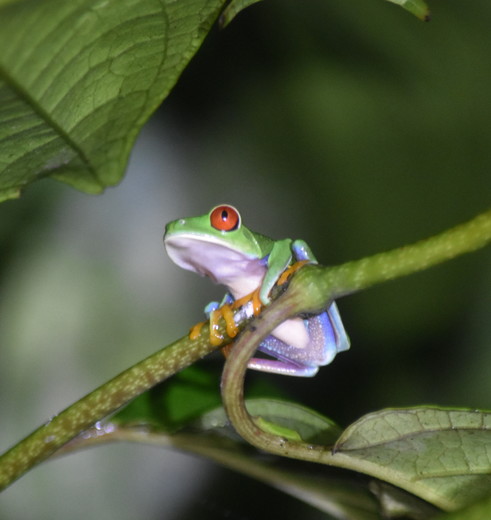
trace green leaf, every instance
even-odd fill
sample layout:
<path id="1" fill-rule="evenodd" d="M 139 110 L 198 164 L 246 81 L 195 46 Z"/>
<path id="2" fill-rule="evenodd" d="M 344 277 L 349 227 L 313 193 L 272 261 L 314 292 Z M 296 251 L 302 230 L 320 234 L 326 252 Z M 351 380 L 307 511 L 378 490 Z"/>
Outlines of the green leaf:
<path id="1" fill-rule="evenodd" d="M 306 407 L 278 399 L 260 398 L 246 400 L 249 413 L 262 419 L 261 426 L 265 425 L 264 421 L 271 424 L 267 426 L 270 430 L 276 428 L 280 431 L 286 431 L 295 432 L 303 441 L 321 444 L 332 444 L 339 436 L 341 429 L 333 421 Z M 220 407 L 203 415 L 199 420 L 198 426 L 204 430 L 219 429 L 228 426 L 228 421 L 224 408 Z"/>
<path id="2" fill-rule="evenodd" d="M 380 411 L 363 417 L 345 430 L 333 449 L 333 461 L 339 460 L 340 465 L 370 474 L 408 491 L 446 510 L 453 510 L 473 503 L 491 494 L 491 413 L 480 411 L 446 409 L 430 407 Z"/>
<path id="3" fill-rule="evenodd" d="M 424 21 L 429 21 L 430 17 L 430 11 L 428 6 L 424 0 L 386 0 L 388 1 L 397 4 L 416 16 L 420 19 Z"/>
<path id="4" fill-rule="evenodd" d="M 256 418 L 256 423 L 262 430 L 277 436 L 290 440 L 301 442 L 302 438 L 296 430 L 283 426 L 277 423 L 266 420 L 264 417 L 260 416 Z"/>
<path id="5" fill-rule="evenodd" d="M 139 396 L 110 419 L 120 425 L 127 425 L 142 424 L 154 426 L 166 432 L 176 431 L 198 418 L 206 412 L 215 408 L 220 405 L 219 377 L 196 366 L 191 366 L 173 377 Z"/>
<path id="6" fill-rule="evenodd" d="M 4 0 L 0 6 L 0 200 L 17 196 L 22 188 L 37 179 L 48 176 L 65 182 L 83 191 L 97 193 L 121 180 L 131 148 L 143 124 L 167 95 L 183 70 L 202 42 L 225 0 L 88 0 Z"/>

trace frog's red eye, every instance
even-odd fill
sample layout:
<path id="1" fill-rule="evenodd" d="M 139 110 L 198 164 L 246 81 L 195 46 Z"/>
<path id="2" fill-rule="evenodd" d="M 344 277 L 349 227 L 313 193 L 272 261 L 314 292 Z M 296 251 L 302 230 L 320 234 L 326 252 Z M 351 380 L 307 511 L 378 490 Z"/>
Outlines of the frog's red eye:
<path id="1" fill-rule="evenodd" d="M 220 205 L 213 209 L 210 214 L 210 222 L 213 227 L 218 230 L 223 231 L 230 231 L 234 230 L 238 228 L 240 224 L 240 215 L 238 211 L 232 206 L 226 205 Z"/>

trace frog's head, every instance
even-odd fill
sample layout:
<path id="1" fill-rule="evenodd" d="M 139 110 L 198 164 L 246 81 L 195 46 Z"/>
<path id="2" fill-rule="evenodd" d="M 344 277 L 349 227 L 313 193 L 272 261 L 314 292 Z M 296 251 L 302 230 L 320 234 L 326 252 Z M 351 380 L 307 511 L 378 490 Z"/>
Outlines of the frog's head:
<path id="1" fill-rule="evenodd" d="M 216 273 L 225 270 L 238 262 L 260 259 L 263 255 L 260 242 L 263 237 L 251 231 L 243 225 L 240 214 L 236 208 L 230 205 L 218 205 L 207 214 L 202 216 L 178 219 L 167 224 L 164 236 L 164 244 L 170 258 L 179 266 L 185 269 L 209 276 L 216 281 L 217 279 Z"/>

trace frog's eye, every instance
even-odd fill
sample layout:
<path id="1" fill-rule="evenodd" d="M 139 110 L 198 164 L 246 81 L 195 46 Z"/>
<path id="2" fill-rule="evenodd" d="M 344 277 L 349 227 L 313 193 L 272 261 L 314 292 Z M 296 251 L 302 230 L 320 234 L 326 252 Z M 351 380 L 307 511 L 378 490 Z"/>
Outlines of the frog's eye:
<path id="1" fill-rule="evenodd" d="M 226 205 L 221 205 L 216 207 L 211 211 L 210 216 L 210 222 L 212 226 L 216 229 L 220 231 L 232 231 L 237 229 L 240 225 L 240 215 L 238 211 L 232 206 Z"/>

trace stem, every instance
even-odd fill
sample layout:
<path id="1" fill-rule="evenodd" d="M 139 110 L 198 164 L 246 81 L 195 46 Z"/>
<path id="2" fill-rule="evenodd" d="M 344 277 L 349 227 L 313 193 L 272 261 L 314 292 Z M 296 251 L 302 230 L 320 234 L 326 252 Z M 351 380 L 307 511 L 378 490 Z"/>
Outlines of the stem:
<path id="1" fill-rule="evenodd" d="M 222 398 L 225 410 L 232 424 L 236 430 L 246 441 L 260 449 L 283 456 L 319 462 L 320 452 L 326 452 L 325 448 L 321 446 L 314 446 L 298 442 L 292 442 L 282 437 L 261 430 L 247 410 L 244 401 L 244 381 L 248 362 L 263 339 L 267 337 L 275 327 L 287 319 L 296 315 L 298 311 L 294 295 L 289 291 L 279 297 L 274 304 L 264 310 L 260 316 L 254 321 L 254 326 L 247 329 L 243 332 L 229 354 L 223 370 L 221 385 Z"/>
<path id="2" fill-rule="evenodd" d="M 95 423 L 118 409 L 140 394 L 218 348 L 209 344 L 209 327 L 204 326 L 200 335 L 196 340 L 191 341 L 187 336 L 166 347 L 118 375 L 72 405 L 24 439 L 0 457 L 0 492 L 31 468 L 46 459 L 62 446 Z"/>
<path id="3" fill-rule="evenodd" d="M 296 290 L 297 283 L 303 296 L 297 295 L 304 303 L 300 310 L 302 312 L 325 309 L 332 300 L 386 281 L 418 272 L 463 254 L 471 252 L 483 247 L 491 242 L 491 209 L 469 221 L 429 238 L 393 250 L 328 268 L 317 266 L 307 266 L 301 269 L 291 282 L 291 289 Z"/>

